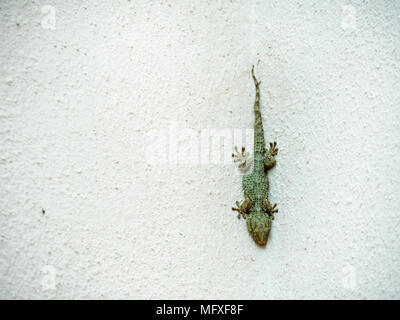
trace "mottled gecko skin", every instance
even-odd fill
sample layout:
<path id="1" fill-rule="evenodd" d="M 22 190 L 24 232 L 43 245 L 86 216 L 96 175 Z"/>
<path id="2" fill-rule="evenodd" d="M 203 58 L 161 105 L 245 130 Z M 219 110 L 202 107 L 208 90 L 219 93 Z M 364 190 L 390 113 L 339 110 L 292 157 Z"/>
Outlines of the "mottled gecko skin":
<path id="1" fill-rule="evenodd" d="M 255 117 L 254 138 L 254 163 L 252 172 L 244 176 L 242 182 L 244 191 L 245 199 L 242 203 L 236 202 L 237 208 L 231 209 L 239 212 L 238 217 L 247 218 L 247 224 L 248 230 L 257 244 L 261 246 L 266 245 L 274 216 L 272 215 L 278 211 L 275 203 L 272 207 L 268 200 L 269 186 L 267 175 L 268 170 L 275 166 L 276 162 L 275 157 L 278 153 L 278 149 L 275 142 L 270 144 L 270 148 L 266 150 L 264 138 L 264 132 L 260 108 L 260 93 L 259 86 L 261 82 L 257 80 L 254 74 L 254 65 L 252 71 L 252 75 L 256 89 L 256 96 L 254 106 Z"/>

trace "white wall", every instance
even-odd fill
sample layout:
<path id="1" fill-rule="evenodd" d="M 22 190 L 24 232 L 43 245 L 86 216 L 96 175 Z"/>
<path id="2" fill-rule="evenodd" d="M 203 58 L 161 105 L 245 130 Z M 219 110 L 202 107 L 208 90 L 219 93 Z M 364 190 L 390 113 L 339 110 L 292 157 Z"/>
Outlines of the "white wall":
<path id="1" fill-rule="evenodd" d="M 1 59 L 0 173 L 1 177 L 0 298 L 249 298 L 346 298 L 400 298 L 399 191 L 400 174 L 399 1 L 220 1 L 153 1 L 5 1 L 0 5 Z M 253 62 L 260 80 L 266 139 L 279 141 L 278 166 L 270 172 L 270 199 L 280 207 L 266 249 L 256 247 L 243 222 L 230 210 L 236 200 L 242 200 L 241 178 L 229 157 L 233 145 L 226 139 L 226 164 L 219 157 L 222 146 L 213 148 L 214 164 L 198 138 L 210 129 L 230 135 L 253 127 L 254 87 L 249 73 Z M 188 147 L 202 159 L 185 156 Z M 341 9 L 348 4 L 355 9 L 353 21 L 351 9 Z"/>

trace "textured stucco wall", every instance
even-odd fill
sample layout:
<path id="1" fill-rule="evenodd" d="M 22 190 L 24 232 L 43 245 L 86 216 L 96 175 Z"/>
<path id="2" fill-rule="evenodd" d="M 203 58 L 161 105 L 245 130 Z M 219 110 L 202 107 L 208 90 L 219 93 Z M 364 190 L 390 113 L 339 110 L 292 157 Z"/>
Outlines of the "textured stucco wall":
<path id="1" fill-rule="evenodd" d="M 399 228 L 400 224 L 400 72 L 400 1 L 153 1 L 33 1 L 2 1 L 0 5 L 1 56 L 0 173 L 1 180 L 0 235 L 0 298 L 7 298 L 343 298 L 400 298 Z M 238 220 L 230 207 L 243 198 L 239 174 L 229 159 L 233 144 L 228 136 L 252 128 L 254 90 L 249 71 L 254 62 L 260 80 L 266 139 L 279 141 L 278 166 L 270 173 L 270 198 L 280 206 L 267 248 L 258 248 L 249 236 L 244 221 Z M 214 142 L 213 161 L 208 159 L 208 150 L 200 144 L 200 136 L 210 129 L 214 136 L 227 135 L 224 162 L 219 153 L 223 148 Z"/>

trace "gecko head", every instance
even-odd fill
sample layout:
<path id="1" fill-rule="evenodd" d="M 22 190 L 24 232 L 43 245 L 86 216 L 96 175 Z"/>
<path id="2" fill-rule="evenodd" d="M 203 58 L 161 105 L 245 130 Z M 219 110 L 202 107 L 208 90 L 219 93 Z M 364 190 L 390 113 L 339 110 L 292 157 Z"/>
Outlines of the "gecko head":
<path id="1" fill-rule="evenodd" d="M 259 246 L 265 246 L 268 240 L 269 233 L 271 228 L 271 218 L 264 214 L 251 214 L 247 220 L 247 223 L 248 229 L 254 240 Z"/>

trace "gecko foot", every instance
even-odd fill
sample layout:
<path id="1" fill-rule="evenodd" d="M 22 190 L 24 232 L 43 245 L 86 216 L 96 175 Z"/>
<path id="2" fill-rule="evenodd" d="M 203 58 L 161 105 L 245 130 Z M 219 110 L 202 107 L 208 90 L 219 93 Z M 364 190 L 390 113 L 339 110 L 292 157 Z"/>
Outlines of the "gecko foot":
<path id="1" fill-rule="evenodd" d="M 241 152 L 240 154 L 238 150 L 236 145 L 235 148 L 236 154 L 232 153 L 232 157 L 234 158 L 234 163 L 239 162 L 239 163 L 238 167 L 241 169 L 245 168 L 247 165 L 247 161 L 250 153 L 245 151 L 245 147 L 242 147 Z"/>
<path id="2" fill-rule="evenodd" d="M 266 170 L 268 170 L 274 167 L 276 163 L 276 161 L 275 157 L 277 156 L 278 152 L 277 144 L 275 140 L 272 144 L 272 142 L 270 142 L 270 147 L 268 151 L 266 152 L 264 160 L 264 165 Z"/>
<path id="3" fill-rule="evenodd" d="M 267 214 L 272 218 L 273 221 L 274 218 L 274 213 L 277 213 L 278 211 L 278 209 L 276 209 L 277 205 L 276 203 L 272 206 L 269 205 L 266 210 Z"/>
<path id="4" fill-rule="evenodd" d="M 272 142 L 274 143 L 270 142 L 270 147 L 269 151 L 272 156 L 276 156 L 278 153 L 277 143 L 276 141 Z"/>

